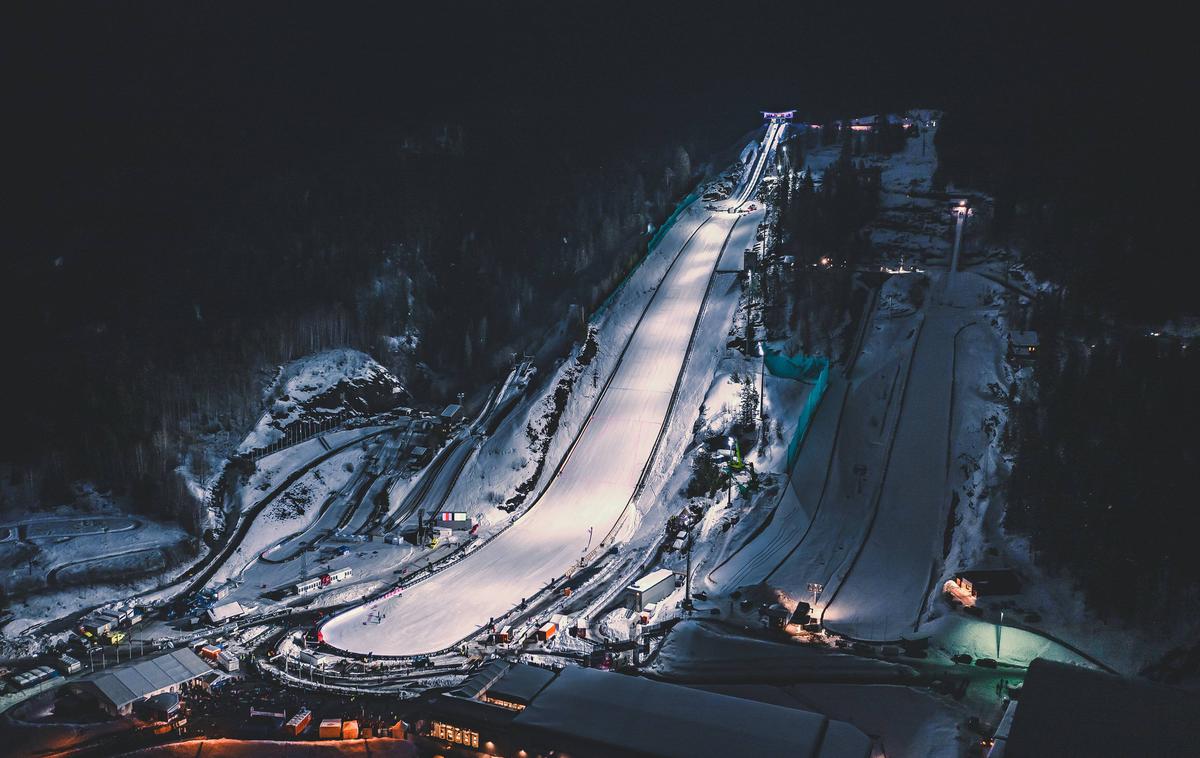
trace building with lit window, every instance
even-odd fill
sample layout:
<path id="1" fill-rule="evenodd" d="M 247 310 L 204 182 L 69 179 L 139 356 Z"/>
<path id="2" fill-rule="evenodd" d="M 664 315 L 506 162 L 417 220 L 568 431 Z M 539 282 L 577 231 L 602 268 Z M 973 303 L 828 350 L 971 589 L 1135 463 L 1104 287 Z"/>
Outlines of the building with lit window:
<path id="1" fill-rule="evenodd" d="M 1014 331 L 1009 333 L 1008 340 L 1008 349 L 1009 357 L 1014 360 L 1033 360 L 1036 356 L 1039 345 L 1038 333 L 1031 331 Z"/>

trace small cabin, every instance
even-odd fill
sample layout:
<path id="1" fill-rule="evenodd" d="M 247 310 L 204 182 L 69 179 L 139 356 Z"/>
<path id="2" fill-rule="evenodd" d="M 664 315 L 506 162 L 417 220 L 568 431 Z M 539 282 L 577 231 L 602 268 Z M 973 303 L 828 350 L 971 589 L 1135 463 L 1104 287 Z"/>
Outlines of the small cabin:
<path id="1" fill-rule="evenodd" d="M 1011 360 L 1033 360 L 1037 354 L 1039 342 L 1037 333 L 1032 331 L 1009 332 L 1008 343 L 1008 353 Z"/>
<path id="2" fill-rule="evenodd" d="M 452 404 L 445 407 L 439 416 L 439 421 L 443 426 L 448 426 L 460 420 L 462 413 L 462 406 L 458 404 Z"/>
<path id="3" fill-rule="evenodd" d="M 1003 596 L 1020 594 L 1021 584 L 1019 576 L 1012 569 L 979 569 L 959 572 L 952 581 L 972 597 Z"/>

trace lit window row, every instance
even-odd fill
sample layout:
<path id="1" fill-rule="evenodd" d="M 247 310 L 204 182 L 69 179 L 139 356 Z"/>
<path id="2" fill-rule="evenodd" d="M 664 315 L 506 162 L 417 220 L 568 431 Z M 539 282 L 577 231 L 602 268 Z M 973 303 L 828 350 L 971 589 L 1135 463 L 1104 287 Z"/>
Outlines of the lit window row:
<path id="1" fill-rule="evenodd" d="M 478 732 L 439 722 L 433 721 L 430 736 L 439 739 L 474 748 L 479 748 L 479 736 Z"/>
<path id="2" fill-rule="evenodd" d="M 500 706 L 511 710 L 518 711 L 524 710 L 526 706 L 522 704 L 508 701 L 485 695 L 481 699 L 486 702 Z"/>

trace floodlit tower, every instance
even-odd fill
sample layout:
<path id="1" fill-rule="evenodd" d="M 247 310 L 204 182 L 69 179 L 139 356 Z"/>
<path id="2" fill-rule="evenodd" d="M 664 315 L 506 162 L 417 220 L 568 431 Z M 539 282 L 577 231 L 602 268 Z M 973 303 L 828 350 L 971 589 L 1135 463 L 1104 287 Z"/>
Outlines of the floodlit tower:
<path id="1" fill-rule="evenodd" d="M 973 215 L 973 210 L 970 206 L 967 199 L 959 199 L 951 208 L 951 212 L 956 220 L 955 238 L 948 280 L 947 290 L 953 285 L 955 275 L 957 271 L 960 253 L 963 230 L 966 218 Z"/>

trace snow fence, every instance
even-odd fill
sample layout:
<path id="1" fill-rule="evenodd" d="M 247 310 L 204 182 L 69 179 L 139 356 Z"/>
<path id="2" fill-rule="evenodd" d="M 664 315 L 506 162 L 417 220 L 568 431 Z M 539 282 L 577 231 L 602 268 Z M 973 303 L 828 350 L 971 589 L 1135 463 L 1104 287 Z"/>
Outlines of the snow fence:
<path id="1" fill-rule="evenodd" d="M 829 382 L 830 361 L 823 356 L 788 356 L 779 351 L 768 348 L 764 355 L 765 368 L 774 376 L 810 383 L 814 386 L 807 398 L 797 421 L 795 429 L 787 448 L 787 465 L 789 469 L 794 466 L 804 437 Z"/>

